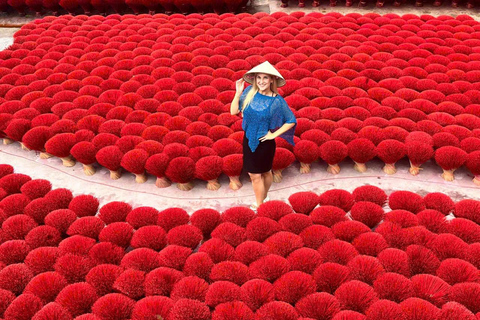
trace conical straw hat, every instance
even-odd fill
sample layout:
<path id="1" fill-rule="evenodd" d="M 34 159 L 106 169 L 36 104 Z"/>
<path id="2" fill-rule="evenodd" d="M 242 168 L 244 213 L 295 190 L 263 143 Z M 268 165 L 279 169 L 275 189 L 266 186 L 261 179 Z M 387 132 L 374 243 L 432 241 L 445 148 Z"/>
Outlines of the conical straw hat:
<path id="1" fill-rule="evenodd" d="M 282 75 L 267 61 L 265 61 L 265 62 L 253 68 L 244 75 L 243 77 L 245 81 L 251 84 L 253 84 L 255 74 L 260 73 L 267 74 L 272 76 L 276 79 L 277 83 L 277 87 L 281 87 L 285 85 L 287 83 L 286 82 Z"/>

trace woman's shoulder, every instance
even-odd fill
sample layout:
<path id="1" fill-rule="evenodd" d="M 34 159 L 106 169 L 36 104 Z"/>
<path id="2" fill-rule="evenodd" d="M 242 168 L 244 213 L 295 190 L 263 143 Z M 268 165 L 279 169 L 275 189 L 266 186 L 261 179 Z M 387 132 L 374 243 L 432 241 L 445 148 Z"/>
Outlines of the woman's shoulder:
<path id="1" fill-rule="evenodd" d="M 286 103 L 286 100 L 279 94 L 278 93 L 275 97 L 277 101 L 278 101 L 283 104 L 284 103 Z"/>

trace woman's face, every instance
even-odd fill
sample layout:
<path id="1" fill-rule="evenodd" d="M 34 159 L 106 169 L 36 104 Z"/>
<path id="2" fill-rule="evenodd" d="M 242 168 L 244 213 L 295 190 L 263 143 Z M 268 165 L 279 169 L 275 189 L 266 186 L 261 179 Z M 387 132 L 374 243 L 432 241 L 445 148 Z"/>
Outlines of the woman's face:
<path id="1" fill-rule="evenodd" d="M 270 88 L 271 83 L 273 82 L 273 78 L 269 75 L 260 73 L 255 75 L 257 76 L 255 77 L 257 86 L 258 87 L 260 91 L 264 91 Z"/>

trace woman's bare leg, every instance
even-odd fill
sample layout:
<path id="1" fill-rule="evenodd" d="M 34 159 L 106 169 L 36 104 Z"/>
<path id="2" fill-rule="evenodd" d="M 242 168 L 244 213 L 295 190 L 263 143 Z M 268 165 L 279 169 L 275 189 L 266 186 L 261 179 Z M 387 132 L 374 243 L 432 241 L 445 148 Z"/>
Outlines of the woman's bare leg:
<path id="1" fill-rule="evenodd" d="M 262 175 L 264 186 L 265 191 L 264 194 L 264 199 L 267 197 L 268 193 L 273 181 L 273 176 L 272 171 L 267 171 L 269 172 L 262 173 Z"/>
<path id="2" fill-rule="evenodd" d="M 265 187 L 264 182 L 262 178 L 262 174 L 255 174 L 249 173 L 252 183 L 253 188 L 255 195 L 257 206 L 260 206 L 263 202 L 265 193 Z"/>

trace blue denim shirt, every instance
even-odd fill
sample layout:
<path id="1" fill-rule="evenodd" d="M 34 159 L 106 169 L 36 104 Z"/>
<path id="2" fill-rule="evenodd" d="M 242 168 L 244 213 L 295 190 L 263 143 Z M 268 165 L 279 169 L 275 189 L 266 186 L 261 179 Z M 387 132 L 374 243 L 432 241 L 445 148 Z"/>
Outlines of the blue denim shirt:
<path id="1" fill-rule="evenodd" d="M 286 123 L 295 123 L 295 126 L 279 136 L 294 146 L 294 139 L 293 139 L 297 121 L 293 113 L 288 106 L 284 98 L 278 95 L 276 97 L 266 96 L 257 92 L 248 107 L 243 112 L 243 116 L 242 127 L 248 140 L 248 144 L 252 152 L 254 152 L 260 143 L 259 139 L 267 134 L 269 130 L 273 132 L 282 126 Z M 244 101 L 247 94 L 251 90 L 252 86 L 248 86 L 243 92 L 239 100 L 239 110 L 242 111 Z"/>

